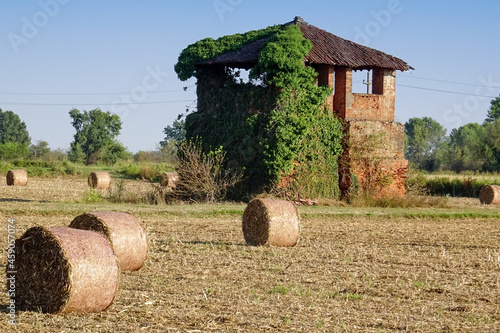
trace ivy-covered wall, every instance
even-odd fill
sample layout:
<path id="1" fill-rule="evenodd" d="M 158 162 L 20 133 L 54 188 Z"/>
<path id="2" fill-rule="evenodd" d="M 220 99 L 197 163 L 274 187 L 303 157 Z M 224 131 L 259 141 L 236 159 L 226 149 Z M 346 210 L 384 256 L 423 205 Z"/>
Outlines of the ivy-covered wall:
<path id="1" fill-rule="evenodd" d="M 266 141 L 269 134 L 265 125 L 268 120 L 268 116 L 276 101 L 276 95 L 273 90 L 249 83 L 240 83 L 231 78 L 226 78 L 223 85 L 214 84 L 214 76 L 220 75 L 219 68 L 205 68 L 198 78 L 198 106 L 197 111 L 189 114 L 186 118 L 186 138 L 191 139 L 199 139 L 206 151 L 221 147 L 226 151 L 227 167 L 233 169 L 244 169 L 245 180 L 238 190 L 242 196 L 264 190 L 268 179 L 263 155 L 264 147 L 262 143 Z"/>
<path id="2" fill-rule="evenodd" d="M 291 25 L 277 28 L 273 27 L 261 31 L 261 36 L 269 35 L 271 30 L 274 35 L 261 51 L 258 64 L 249 72 L 252 81 L 245 83 L 238 79 L 232 70 L 218 66 L 191 66 L 183 55 L 194 53 L 184 50 L 176 69 L 181 79 L 187 78 L 185 67 L 191 75 L 197 77 L 198 109 L 186 118 L 186 128 L 187 138 L 198 138 L 207 150 L 223 147 L 227 154 L 227 168 L 244 168 L 245 180 L 237 190 L 236 196 L 242 197 L 266 190 L 282 196 L 294 198 L 335 198 L 339 197 L 338 176 L 338 157 L 341 152 L 342 127 L 336 116 L 325 107 L 325 100 L 332 93 L 329 87 L 317 85 L 317 74 L 312 67 L 305 66 L 303 60 L 312 48 L 312 43 L 303 36 L 298 25 Z M 217 55 L 215 50 L 201 51 L 208 43 L 188 46 L 199 53 Z M 232 50 L 243 45 L 238 38 L 238 46 L 226 45 L 228 40 L 226 35 L 223 49 Z"/>

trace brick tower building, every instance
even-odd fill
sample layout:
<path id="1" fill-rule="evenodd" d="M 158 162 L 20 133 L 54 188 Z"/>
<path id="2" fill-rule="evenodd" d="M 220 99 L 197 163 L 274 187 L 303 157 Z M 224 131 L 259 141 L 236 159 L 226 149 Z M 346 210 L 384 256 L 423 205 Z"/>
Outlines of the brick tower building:
<path id="1" fill-rule="evenodd" d="M 299 25 L 304 37 L 312 42 L 313 48 L 303 61 L 306 66 L 312 66 L 318 74 L 318 85 L 328 85 L 334 92 L 327 98 L 326 105 L 344 124 L 343 154 L 339 158 L 339 186 L 343 196 L 347 196 L 356 191 L 367 191 L 377 195 L 405 195 L 404 181 L 408 163 L 404 158 L 404 129 L 402 124 L 394 121 L 395 107 L 395 90 L 396 70 L 407 71 L 413 68 L 400 59 L 380 51 L 344 39 L 304 22 L 299 16 L 288 24 Z M 198 104 L 203 94 L 203 87 L 208 84 L 222 86 L 223 72 L 225 67 L 250 69 L 257 64 L 261 48 L 271 37 L 266 37 L 248 44 L 236 51 L 228 52 L 208 61 L 196 65 L 200 67 L 207 66 L 220 69 L 221 75 L 206 82 L 198 82 Z M 360 70 L 367 70 L 372 72 L 372 93 L 352 93 L 352 72 Z"/>

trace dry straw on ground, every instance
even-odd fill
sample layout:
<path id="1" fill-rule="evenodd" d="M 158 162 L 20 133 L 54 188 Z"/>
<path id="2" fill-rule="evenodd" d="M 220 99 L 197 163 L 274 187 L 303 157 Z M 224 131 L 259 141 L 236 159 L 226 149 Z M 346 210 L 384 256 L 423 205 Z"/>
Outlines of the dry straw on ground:
<path id="1" fill-rule="evenodd" d="M 177 172 L 164 172 L 160 177 L 160 185 L 163 186 L 173 188 L 177 187 L 176 186 L 176 182 L 178 181 L 179 177 Z"/>
<path id="2" fill-rule="evenodd" d="M 70 223 L 69 227 L 73 228 L 96 231 L 100 233 L 109 241 L 118 260 L 120 269 L 130 271 L 135 271 L 140 269 L 143 265 L 147 257 L 148 246 L 145 232 L 141 224 L 133 215 L 124 212 L 102 211 L 83 214 L 78 216 Z"/>
<path id="3" fill-rule="evenodd" d="M 243 234 L 247 244 L 252 245 L 295 246 L 298 240 L 300 231 L 299 222 L 299 214 L 296 206 L 292 203 L 287 201 L 272 199 L 254 199 L 249 203 L 244 211 L 242 223 Z"/>
<path id="4" fill-rule="evenodd" d="M 63 227 L 52 228 L 32 227 L 20 238 L 16 240 L 15 275 L 15 299 L 16 309 L 49 313 L 92 312 L 98 312 L 107 309 L 114 300 L 118 285 L 119 270 L 115 256 L 108 241 L 99 234 L 94 232 Z"/>
<path id="5" fill-rule="evenodd" d="M 98 189 L 106 189 L 110 188 L 111 178 L 108 172 L 100 171 L 96 171 L 98 172 L 93 172 L 89 175 L 88 180 L 88 185 L 93 188 Z"/>
<path id="6" fill-rule="evenodd" d="M 246 205 L 239 204 L 150 206 L 146 205 L 127 205 L 128 209 L 147 226 L 148 258 L 144 268 L 136 272 L 120 274 L 120 288 L 113 304 L 107 311 L 82 315 L 55 315 L 26 311 L 16 313 L 17 331 L 34 333 L 87 332 L 288 332 L 498 332 L 500 323 L 499 301 L 500 297 L 500 218 L 497 205 L 481 205 L 477 198 L 459 199 L 451 197 L 451 208 L 358 208 L 347 206 L 330 206 L 300 207 L 300 242 L 293 248 L 240 246 L 245 243 L 241 228 L 241 217 Z M 77 202 L 36 203 L 20 200 L 1 202 L 0 207 L 0 220 L 14 219 L 19 235 L 33 225 L 52 226 L 55 221 L 63 219 L 70 221 L 90 205 Z M 7 320 L 6 306 L 9 302 L 5 283 L 0 286 L 0 304 L 4 305 L 4 319 L 0 321 L 0 333 L 14 330 Z M 107 203 L 93 204 L 103 210 L 118 207 Z M 0 237 L 0 248 L 7 249 L 8 237 Z M 72 186 L 81 190 L 87 179 L 80 179 Z M 47 194 L 41 190 L 33 200 L 44 200 Z M 33 182 L 26 190 L 36 185 L 44 188 L 45 182 Z M 16 192 L 16 188 L 4 186 L 5 193 Z M 141 186 L 150 187 L 149 182 L 133 181 Z M 7 264 L 6 254 L 1 264 Z M 61 179 L 62 186 L 69 179 Z"/>
<path id="7" fill-rule="evenodd" d="M 485 185 L 481 190 L 479 194 L 479 198 L 481 203 L 484 204 L 500 204 L 500 186 L 494 185 Z"/>
<path id="8" fill-rule="evenodd" d="M 28 178 L 27 171 L 23 169 L 13 169 L 15 170 L 10 170 L 7 172 L 6 181 L 8 186 L 26 186 L 28 182 Z"/>

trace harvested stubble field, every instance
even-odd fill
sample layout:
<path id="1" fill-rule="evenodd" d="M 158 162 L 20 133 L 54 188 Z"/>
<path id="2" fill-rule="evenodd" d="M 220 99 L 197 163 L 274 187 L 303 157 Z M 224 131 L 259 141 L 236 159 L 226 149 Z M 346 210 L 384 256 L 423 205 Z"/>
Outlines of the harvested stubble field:
<path id="1" fill-rule="evenodd" d="M 149 254 L 143 268 L 139 272 L 122 272 L 118 294 L 114 303 L 107 311 L 95 314 L 50 315 L 33 312 L 17 312 L 16 317 L 18 331 L 27 332 L 294 332 L 500 332 L 500 207 L 480 207 L 475 201 L 464 200 L 452 203 L 450 208 L 414 208 L 408 209 L 333 207 L 300 207 L 302 231 L 298 246 L 291 248 L 246 247 L 241 229 L 241 218 L 245 204 L 152 206 L 143 204 L 86 203 L 81 200 L 87 192 L 86 179 L 30 180 L 27 187 L 17 188 L 0 185 L 0 219 L 4 228 L 0 247 L 7 248 L 7 219 L 15 219 L 17 237 L 34 225 L 49 227 L 68 225 L 74 217 L 85 212 L 100 210 L 128 211 L 144 223 L 149 242 Z M 11 330 L 6 312 L 8 301 L 5 284 L 0 287 L 0 305 L 3 311 L 0 332 Z M 126 184 L 135 191 L 147 190 L 147 184 L 132 181 Z M 6 258 L 5 251 L 0 264 L 5 270 Z"/>

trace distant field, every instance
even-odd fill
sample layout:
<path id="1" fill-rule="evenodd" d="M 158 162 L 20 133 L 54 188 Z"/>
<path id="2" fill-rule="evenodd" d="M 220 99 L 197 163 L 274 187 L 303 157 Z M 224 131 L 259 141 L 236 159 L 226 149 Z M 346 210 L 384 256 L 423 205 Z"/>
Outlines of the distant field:
<path id="1" fill-rule="evenodd" d="M 458 179 L 473 179 L 480 180 L 499 181 L 500 179 L 500 174 L 483 173 L 473 174 L 466 174 L 444 173 L 432 173 L 430 174 L 425 174 L 425 177 L 429 179 L 441 178 Z"/>
<path id="2" fill-rule="evenodd" d="M 14 218 L 18 237 L 33 225 L 64 226 L 80 213 L 98 210 L 113 210 L 130 212 L 143 221 L 149 240 L 149 256 L 144 267 L 138 272 L 121 274 L 120 288 L 114 303 L 107 311 L 95 314 L 50 315 L 31 312 L 19 312 L 16 317 L 19 332 L 340 332 L 500 332 L 500 206 L 481 206 L 477 199 L 451 198 L 449 208 L 379 208 L 339 206 L 300 207 L 302 229 L 299 244 L 293 248 L 250 247 L 245 245 L 241 229 L 241 218 L 245 204 L 193 205 L 178 205 L 116 204 L 86 201 L 89 190 L 83 177 L 31 179 L 27 187 L 7 187 L 4 182 L 0 183 L 0 221 Z M 125 180 L 125 190 L 143 193 L 152 188 L 148 182 Z M 5 313 L 8 300 L 4 283 L 0 289 L 0 307 Z M 4 314 L 0 324 L 0 332 L 11 330 Z M 0 248 L 7 248 L 6 227 L 0 240 Z M 5 255 L 0 262 L 5 267 Z"/>
<path id="3" fill-rule="evenodd" d="M 433 173 L 431 174 L 422 174 L 418 179 L 427 191 L 428 194 L 440 196 L 465 197 L 469 197 L 478 198 L 481 189 L 486 185 L 500 185 L 500 175 L 496 173 L 465 173 L 461 174 L 449 173 Z"/>

